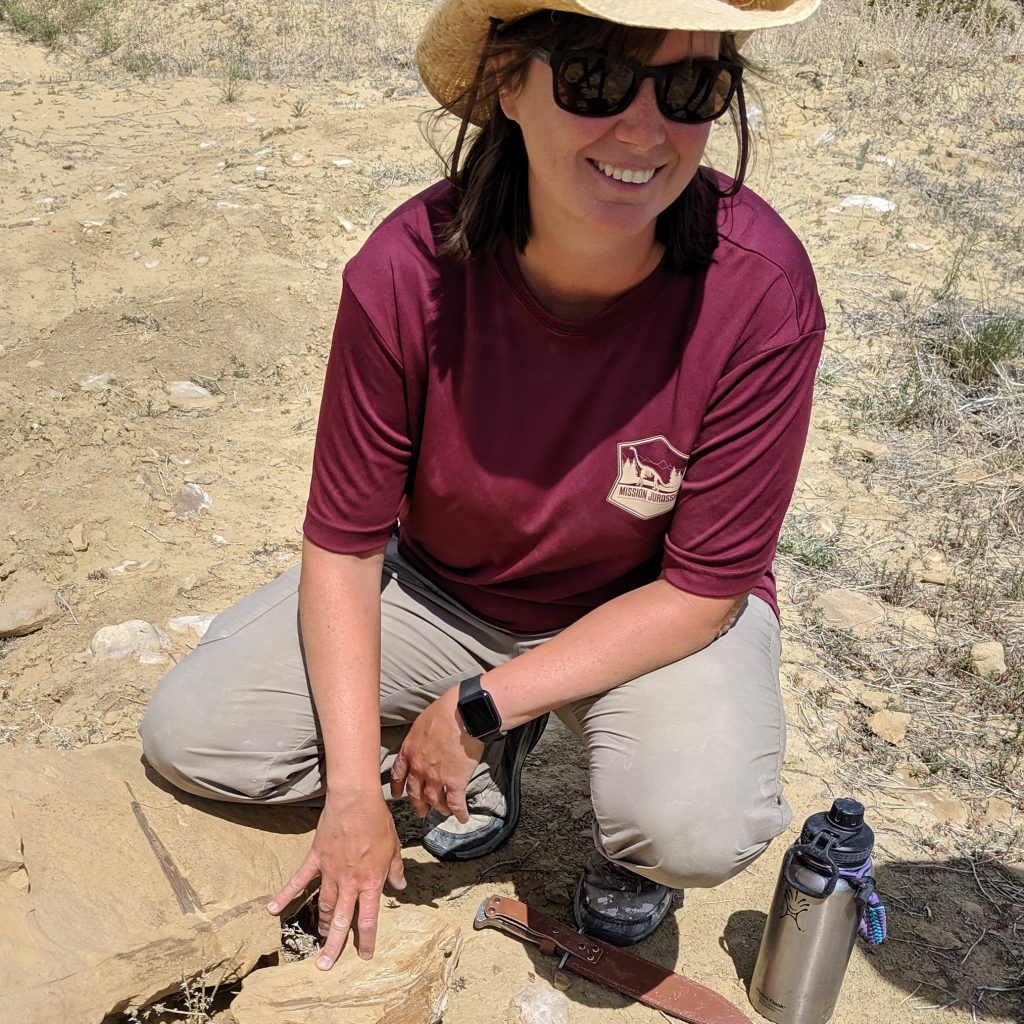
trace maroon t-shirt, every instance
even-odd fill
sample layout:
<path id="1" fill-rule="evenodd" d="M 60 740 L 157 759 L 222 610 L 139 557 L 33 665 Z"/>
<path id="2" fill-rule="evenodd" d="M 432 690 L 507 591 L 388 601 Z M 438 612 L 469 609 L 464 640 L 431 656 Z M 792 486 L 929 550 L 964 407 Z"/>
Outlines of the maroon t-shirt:
<path id="1" fill-rule="evenodd" d="M 436 255 L 436 227 L 451 217 L 452 191 L 442 182 L 407 202 L 381 224 L 347 266 L 322 403 L 304 533 L 314 544 L 334 552 L 359 553 L 385 545 L 400 516 L 399 549 L 437 585 L 480 617 L 513 632 L 532 633 L 562 628 L 598 605 L 660 576 L 697 596 L 727 597 L 751 591 L 777 607 L 770 567 L 803 452 L 825 323 L 812 270 L 800 243 L 776 213 L 748 189 L 719 205 L 720 241 L 711 267 L 699 276 L 680 276 L 664 265 L 597 315 L 582 321 L 561 320 L 539 305 L 522 278 L 512 245 L 462 264 Z"/>

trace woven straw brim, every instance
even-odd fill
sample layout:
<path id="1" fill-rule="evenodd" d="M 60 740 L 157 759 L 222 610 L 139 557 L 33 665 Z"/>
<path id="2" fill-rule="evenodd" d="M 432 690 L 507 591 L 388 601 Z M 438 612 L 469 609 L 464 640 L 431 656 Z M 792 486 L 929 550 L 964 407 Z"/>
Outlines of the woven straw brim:
<path id="1" fill-rule="evenodd" d="M 796 23 L 811 15 L 820 5 L 821 0 L 586 0 L 550 0 L 544 3 L 530 3 L 525 0 L 444 0 L 428 22 L 418 47 L 417 56 L 420 73 L 426 87 L 438 102 L 460 116 L 464 113 L 454 101 L 468 90 L 475 75 L 491 18 L 511 22 L 543 9 L 572 12 L 630 26 L 699 31 L 715 31 L 739 34 Z M 489 111 L 474 111 L 473 121 L 480 124 Z"/>

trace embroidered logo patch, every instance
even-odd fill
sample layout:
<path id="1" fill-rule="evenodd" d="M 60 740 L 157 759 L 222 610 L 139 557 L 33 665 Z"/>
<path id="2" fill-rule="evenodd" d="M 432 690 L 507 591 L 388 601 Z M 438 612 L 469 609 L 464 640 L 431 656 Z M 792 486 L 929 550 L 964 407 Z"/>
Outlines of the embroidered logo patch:
<path id="1" fill-rule="evenodd" d="M 640 518 L 649 519 L 668 513 L 674 508 L 689 457 L 676 449 L 661 435 L 649 438 L 618 444 L 618 476 L 607 497 L 609 502 Z"/>

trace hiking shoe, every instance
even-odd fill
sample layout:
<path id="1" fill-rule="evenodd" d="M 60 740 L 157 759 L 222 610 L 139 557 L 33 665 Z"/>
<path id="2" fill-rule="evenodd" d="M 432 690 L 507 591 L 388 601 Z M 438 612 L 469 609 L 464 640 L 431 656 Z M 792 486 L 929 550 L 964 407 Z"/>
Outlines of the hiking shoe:
<path id="1" fill-rule="evenodd" d="M 433 855 L 442 861 L 468 860 L 484 856 L 496 850 L 510 838 L 518 824 L 521 808 L 521 777 L 526 758 L 538 742 L 550 716 L 546 713 L 509 732 L 506 737 L 502 760 L 494 782 L 504 791 L 506 806 L 504 818 L 488 813 L 474 813 L 470 807 L 468 823 L 462 824 L 453 816 L 445 817 L 433 810 L 429 811 L 423 826 L 423 845 Z"/>
<path id="2" fill-rule="evenodd" d="M 669 887 L 651 881 L 610 861 L 595 850 L 584 869 L 575 890 L 574 912 L 577 925 L 585 934 L 617 946 L 632 945 L 651 935 L 658 927 L 672 905 L 674 892 Z"/>

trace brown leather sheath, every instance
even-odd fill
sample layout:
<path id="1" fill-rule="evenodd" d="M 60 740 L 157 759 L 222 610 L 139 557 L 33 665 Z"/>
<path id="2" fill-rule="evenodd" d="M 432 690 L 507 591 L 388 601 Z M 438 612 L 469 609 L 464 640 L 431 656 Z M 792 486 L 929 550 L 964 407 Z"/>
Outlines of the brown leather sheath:
<path id="1" fill-rule="evenodd" d="M 579 933 L 514 899 L 495 895 L 482 902 L 473 925 L 477 928 L 497 927 L 538 945 L 543 953 L 562 957 L 558 966 L 615 989 L 674 1018 L 696 1024 L 751 1024 L 750 1020 L 725 998 L 710 989 L 612 945 Z"/>

